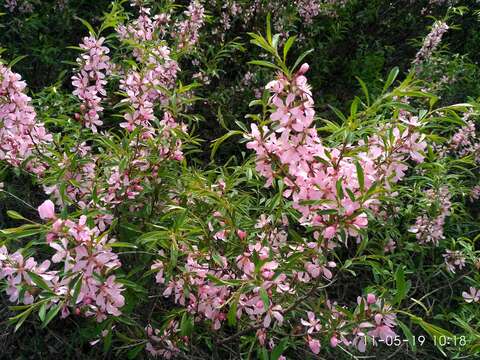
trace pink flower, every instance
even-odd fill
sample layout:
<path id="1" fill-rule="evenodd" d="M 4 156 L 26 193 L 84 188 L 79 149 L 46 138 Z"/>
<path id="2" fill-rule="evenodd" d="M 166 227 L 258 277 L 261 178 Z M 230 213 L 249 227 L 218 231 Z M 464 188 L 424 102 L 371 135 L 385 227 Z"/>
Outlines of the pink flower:
<path id="1" fill-rule="evenodd" d="M 255 268 L 255 266 L 253 262 L 252 263 L 249 257 L 251 255 L 248 253 L 244 253 L 244 255 L 239 255 L 236 259 L 236 263 L 238 268 L 242 270 L 245 274 L 250 275 L 252 274 Z"/>
<path id="2" fill-rule="evenodd" d="M 264 277 L 266 279 L 271 279 L 274 275 L 274 271 L 278 268 L 279 264 L 275 261 L 271 261 L 266 263 L 262 266 L 261 271 L 262 277 Z"/>
<path id="3" fill-rule="evenodd" d="M 308 321 L 301 319 L 301 324 L 308 328 L 307 332 L 309 333 L 307 334 L 311 334 L 320 330 L 321 328 L 320 321 L 316 318 L 314 313 L 310 311 L 307 312 Z"/>
<path id="4" fill-rule="evenodd" d="M 324 230 L 323 235 L 326 239 L 330 239 L 334 237 L 336 233 L 337 229 L 336 225 L 333 225 L 328 227 Z"/>
<path id="5" fill-rule="evenodd" d="M 464 291 L 463 293 L 462 291 L 462 295 L 464 299 L 467 303 L 475 302 L 479 302 L 480 298 L 480 290 L 477 289 L 473 287 L 470 287 L 468 293 Z"/>
<path id="6" fill-rule="evenodd" d="M 376 301 L 376 296 L 373 294 L 369 293 L 367 296 L 367 303 L 370 304 L 374 304 Z"/>
<path id="7" fill-rule="evenodd" d="M 50 247 L 51 247 L 56 250 L 56 254 L 52 256 L 52 260 L 54 263 L 58 263 L 62 261 L 65 261 L 69 259 L 70 255 L 68 248 L 68 240 L 64 238 L 60 239 L 60 244 L 59 244 L 55 242 L 50 243 Z"/>
<path id="8" fill-rule="evenodd" d="M 263 324 L 264 328 L 268 328 L 270 326 L 272 318 L 276 319 L 279 325 L 281 326 L 283 322 L 282 307 L 279 305 L 275 305 L 268 310 L 263 322 Z"/>
<path id="9" fill-rule="evenodd" d="M 154 262 L 155 263 L 151 266 L 151 270 L 155 270 L 158 271 L 156 275 L 156 282 L 160 284 L 164 284 L 165 283 L 164 272 L 164 265 L 162 261 L 158 260 Z"/>
<path id="10" fill-rule="evenodd" d="M 331 347 L 336 347 L 338 345 L 339 341 L 337 337 L 336 336 L 332 336 L 330 339 L 330 343 Z"/>
<path id="11" fill-rule="evenodd" d="M 124 290 L 121 284 L 115 283 L 115 276 L 111 274 L 107 279 L 99 288 L 99 291 L 96 298 L 96 302 L 100 309 L 110 314 L 118 317 L 121 313 L 118 309 L 124 306 L 124 297 L 120 294 Z"/>
<path id="12" fill-rule="evenodd" d="M 247 232 L 243 230 L 239 229 L 238 228 L 237 233 L 238 236 L 241 240 L 245 240 L 247 236 Z"/>
<path id="13" fill-rule="evenodd" d="M 272 113 L 270 118 L 274 121 L 279 121 L 282 126 L 286 126 L 288 123 L 290 119 L 291 114 L 290 113 L 290 106 L 295 98 L 293 94 L 289 94 L 285 101 L 285 105 L 284 102 L 278 97 L 274 98 L 273 103 L 276 107 L 276 111 Z"/>
<path id="14" fill-rule="evenodd" d="M 41 219 L 45 220 L 50 219 L 54 219 L 55 217 L 55 207 L 52 201 L 50 200 L 45 200 L 38 208 L 38 212 Z"/>
<path id="15" fill-rule="evenodd" d="M 389 326 L 380 324 L 375 327 L 375 329 L 368 332 L 368 335 L 374 337 L 378 337 L 385 341 L 389 338 L 393 338 L 397 335 L 395 333 Z"/>
<path id="16" fill-rule="evenodd" d="M 311 351 L 315 354 L 319 354 L 321 345 L 320 346 L 320 342 L 318 339 L 314 339 L 309 336 L 308 339 L 308 344 L 310 348 Z"/>

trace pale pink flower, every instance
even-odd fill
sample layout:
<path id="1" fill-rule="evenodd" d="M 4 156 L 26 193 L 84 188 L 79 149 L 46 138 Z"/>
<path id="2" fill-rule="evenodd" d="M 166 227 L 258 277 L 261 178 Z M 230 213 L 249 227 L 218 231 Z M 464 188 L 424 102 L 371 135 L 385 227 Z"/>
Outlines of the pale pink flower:
<path id="1" fill-rule="evenodd" d="M 469 287 L 469 292 L 462 292 L 462 295 L 465 301 L 465 302 L 469 303 L 474 302 L 479 302 L 480 300 L 480 290 L 477 289 L 473 287 Z"/>
<path id="2" fill-rule="evenodd" d="M 308 340 L 308 344 L 310 348 L 311 351 L 315 354 L 319 354 L 321 345 L 320 346 L 320 341 L 317 339 L 311 338 L 309 335 Z"/>
<path id="3" fill-rule="evenodd" d="M 320 321 L 316 318 L 314 313 L 310 311 L 307 312 L 308 321 L 301 319 L 301 324 L 308 328 L 307 332 L 309 333 L 307 334 L 311 334 L 320 330 L 321 326 Z"/>
<path id="4" fill-rule="evenodd" d="M 45 220 L 54 219 L 55 217 L 55 207 L 52 201 L 48 200 L 45 200 L 38 208 L 38 212 L 41 219 Z"/>

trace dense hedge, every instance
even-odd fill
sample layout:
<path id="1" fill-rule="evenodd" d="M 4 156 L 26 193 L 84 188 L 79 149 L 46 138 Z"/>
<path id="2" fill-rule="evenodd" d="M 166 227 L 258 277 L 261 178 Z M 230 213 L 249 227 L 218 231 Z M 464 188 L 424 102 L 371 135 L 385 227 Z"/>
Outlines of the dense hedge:
<path id="1" fill-rule="evenodd" d="M 99 358 L 360 359 L 364 358 L 403 359 L 477 358 L 480 348 L 479 162 L 479 84 L 480 6 L 474 0 L 386 1 L 337 0 L 73 1 L 4 0 L 0 22 L 0 284 L 4 333 L 0 335 L 1 358 Z"/>

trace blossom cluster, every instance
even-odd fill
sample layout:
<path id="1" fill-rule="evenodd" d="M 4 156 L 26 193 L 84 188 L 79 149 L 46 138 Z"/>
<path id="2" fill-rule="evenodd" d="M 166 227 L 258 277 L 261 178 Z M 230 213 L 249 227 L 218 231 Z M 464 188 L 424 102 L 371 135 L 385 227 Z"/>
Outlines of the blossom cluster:
<path id="1" fill-rule="evenodd" d="M 477 135 L 476 130 L 475 121 L 467 119 L 472 115 L 467 112 L 464 117 L 465 121 L 465 125 L 458 130 L 452 137 L 448 145 L 448 149 L 453 152 L 460 156 L 466 156 L 471 154 L 474 158 L 477 163 L 480 163 L 480 142 Z"/>
<path id="2" fill-rule="evenodd" d="M 433 25 L 431 30 L 429 34 L 425 38 L 423 44 L 421 48 L 417 53 L 415 58 L 412 64 L 419 65 L 428 60 L 439 45 L 441 41 L 443 36 L 447 31 L 450 27 L 444 22 L 438 21 Z"/>
<path id="3" fill-rule="evenodd" d="M 197 0 L 193 0 L 188 7 L 188 9 L 184 12 L 186 19 L 182 21 L 177 24 L 176 30 L 174 35 L 178 38 L 178 49 L 185 49 L 190 48 L 198 42 L 200 28 L 204 25 L 204 21 L 205 11 L 203 5 Z"/>
<path id="4" fill-rule="evenodd" d="M 5 2 L 4 6 L 10 13 L 14 12 L 18 7 L 18 11 L 23 14 L 28 14 L 33 12 L 34 10 L 33 4 L 29 1 L 23 0 L 5 0 Z"/>
<path id="5" fill-rule="evenodd" d="M 172 320 L 163 331 L 153 328 L 150 324 L 146 328 L 146 332 L 148 339 L 146 350 L 151 356 L 156 357 L 160 356 L 161 358 L 170 359 L 175 357 L 180 354 L 180 350 L 177 344 L 181 341 L 184 344 L 188 342 L 188 337 L 184 336 L 175 340 L 174 336 L 180 332 L 178 321 Z"/>
<path id="6" fill-rule="evenodd" d="M 321 234 L 328 242 L 341 231 L 345 231 L 348 235 L 357 236 L 360 230 L 368 225 L 365 209 L 376 210 L 379 201 L 372 197 L 366 199 L 364 195 L 371 186 L 382 184 L 387 188 L 404 177 L 407 166 L 404 161 L 411 159 L 417 162 L 422 162 L 424 158 L 423 153 L 426 147 L 424 137 L 418 130 L 422 127 L 417 118 L 407 113 L 401 114 L 395 126 L 385 126 L 365 142 L 361 140 L 357 145 L 345 143 L 338 147 L 331 148 L 323 144 L 314 125 L 315 110 L 311 91 L 304 74 L 308 69 L 308 65 L 304 64 L 291 80 L 281 73 L 277 79 L 267 84 L 267 89 L 273 92 L 269 102 L 273 109 L 270 117 L 272 127 L 264 125 L 260 128 L 255 124 L 251 125 L 252 130 L 247 148 L 255 150 L 257 157 L 256 170 L 267 179 L 266 185 L 270 187 L 275 177 L 280 177 L 287 187 L 283 195 L 293 200 L 294 207 L 302 213 L 301 223 L 322 230 Z M 355 146 L 368 149 L 353 156 L 349 154 Z M 393 136 L 382 136 L 382 134 L 392 134 Z M 319 238 L 320 232 L 314 235 Z"/>
<path id="7" fill-rule="evenodd" d="M 431 243 L 436 246 L 439 244 L 439 241 L 445 238 L 443 231 L 446 218 L 450 215 L 451 201 L 451 195 L 448 187 L 443 187 L 437 190 L 431 189 L 426 191 L 427 206 L 432 209 L 435 214 L 431 215 L 427 212 L 417 217 L 415 224 L 408 230 L 415 235 L 420 244 L 426 244 Z"/>
<path id="8" fill-rule="evenodd" d="M 322 347 L 360 352 L 396 336 L 397 324 L 406 331 L 396 314 L 407 315 L 389 304 L 401 304 L 422 287 L 410 287 L 401 266 L 396 274 L 387 253 L 395 250 L 402 226 L 366 233 L 375 218 L 386 220 L 390 202 L 405 194 L 399 183 L 407 177 L 411 167 L 429 160 L 426 132 L 436 125 L 428 121 L 435 110 L 417 113 L 404 95 L 422 99 L 424 94 L 406 80 L 389 94 L 386 89 L 374 103 L 366 90 L 365 102 L 357 98 L 345 123 L 319 129 L 314 97 L 306 76 L 309 64 L 303 64 L 292 74 L 279 55 L 275 60 L 286 72 L 279 72 L 252 104 L 261 104 L 264 110 L 245 136 L 255 160 L 211 170 L 188 167 L 199 158 L 184 159 L 193 147 L 183 146 L 187 133 L 186 119 L 196 118 L 187 112 L 192 85 L 184 85 L 180 64 L 201 64 L 192 48 L 199 43 L 199 32 L 206 21 L 204 2 L 193 0 L 177 22 L 174 8 L 154 16 L 144 0 L 130 1 L 137 16 L 115 28 L 120 61 L 110 57 L 104 39 L 91 35 L 83 39 L 78 73 L 73 77 L 74 94 L 80 101 L 77 122 L 57 120 L 65 133 L 49 134 L 36 115 L 21 77 L 0 64 L 0 159 L 33 172 L 49 198 L 37 208 L 41 221 L 1 232 L 2 238 L 39 237 L 20 250 L 0 246 L 0 279 L 11 302 L 25 305 L 26 312 L 38 309 L 41 321 L 45 313 L 85 317 L 102 324 L 95 324 L 98 338 L 92 345 L 111 334 L 116 325 L 123 330 L 118 339 L 126 342 L 129 356 L 144 348 L 153 357 L 168 358 L 182 357 L 187 348 L 210 342 L 222 352 L 237 338 L 240 352 L 249 338 L 251 348 L 284 360 L 276 343 L 281 333 L 291 350 L 303 341 L 313 354 L 320 354 Z M 438 244 L 444 237 L 444 224 L 457 205 L 448 185 L 442 184 L 424 191 L 426 206 L 410 230 L 421 244 Z M 475 125 L 465 114 L 465 124 L 442 150 L 463 156 L 480 154 Z M 344 5 L 346 1 L 297 0 L 295 5 L 273 0 L 266 7 L 281 6 L 282 12 L 294 5 L 307 25 L 326 8 Z M 231 1 L 221 4 L 223 28 L 229 29 L 234 17 L 249 18 L 264 5 L 257 0 L 248 3 Z M 365 267 L 361 285 L 373 275 L 364 296 L 335 298 L 343 279 Z M 441 265 L 453 274 L 475 256 L 465 248 L 460 250 L 445 249 Z M 251 88 L 259 74 L 248 71 L 234 90 Z M 465 303 L 480 302 L 480 290 L 474 287 L 462 293 Z M 360 244 L 356 249 L 336 249 L 353 238 Z M 266 43 L 276 52 L 278 37 L 267 36 Z M 200 72 L 192 77 L 208 84 L 209 74 Z M 391 302 L 389 285 L 396 283 L 395 301 Z M 480 198 L 480 189 L 472 188 L 471 199 Z M 396 219 L 409 213 L 398 205 Z M 341 130 L 330 136 L 322 136 L 336 126 Z M 253 175 L 253 163 L 262 180 Z M 141 317 L 147 307 L 149 317 Z M 201 330 L 210 328 L 209 337 Z M 244 6 L 250 11 L 240 15 Z M 12 218 L 21 219 L 14 211 Z"/>
<path id="9" fill-rule="evenodd" d="M 21 302 L 25 304 L 31 304 L 36 300 L 44 301 L 47 307 L 60 306 L 62 317 L 68 316 L 73 308 L 74 315 L 82 315 L 88 317 L 94 317 L 100 322 L 106 319 L 108 315 L 117 316 L 121 314 L 119 309 L 124 306 L 123 288 L 121 284 L 116 281 L 116 277 L 110 273 L 121 265 L 116 254 L 112 252 L 109 246 L 115 239 L 108 240 L 107 235 L 101 235 L 98 228 L 90 228 L 86 225 L 87 217 L 83 214 L 78 221 L 57 219 L 53 203 L 48 200 L 38 207 L 38 211 L 40 218 L 46 221 L 51 221 L 51 227 L 46 237 L 50 247 L 55 250 L 55 254 L 49 259 L 40 264 L 32 257 L 26 258 L 18 251 L 10 255 L 5 247 L 0 248 L 0 278 L 6 278 L 8 286 L 6 290 L 11 302 Z M 49 270 L 52 263 L 62 265 L 60 270 Z"/>
<path id="10" fill-rule="evenodd" d="M 86 128 L 90 128 L 93 132 L 97 132 L 97 126 L 101 126 L 103 123 L 100 119 L 100 115 L 103 110 L 101 102 L 106 95 L 105 85 L 107 84 L 106 76 L 110 70 L 110 59 L 108 55 L 109 49 L 103 45 L 105 38 L 96 39 L 94 36 L 84 37 L 83 42 L 80 46 L 84 51 L 81 57 L 77 58 L 77 62 L 81 70 L 72 77 L 72 84 L 75 89 L 73 92 L 82 102 L 80 106 L 81 113 L 75 114 L 76 119 L 82 122 Z"/>
<path id="11" fill-rule="evenodd" d="M 255 279 L 260 283 L 252 291 L 239 295 L 236 316 L 239 320 L 244 314 L 253 323 L 261 324 L 258 333 L 261 343 L 265 342 L 267 329 L 272 325 L 274 321 L 281 325 L 283 321 L 283 307 L 273 301 L 274 295 L 287 294 L 292 293 L 286 273 L 276 273 L 283 261 L 281 252 L 286 248 L 286 232 L 271 227 L 271 219 L 262 216 L 257 224 L 257 228 L 262 230 L 257 236 L 256 242 L 247 245 L 243 254 L 237 256 L 234 263 L 228 261 L 226 257 L 221 255 L 214 255 L 200 251 L 195 247 L 190 249 L 184 248 L 179 249 L 187 255 L 183 272 L 166 282 L 164 271 L 165 266 L 163 260 L 158 260 L 152 265 L 152 269 L 157 271 L 156 282 L 166 287 L 163 292 L 164 297 L 173 297 L 176 304 L 183 306 L 199 320 L 203 319 L 210 321 L 214 330 L 219 330 L 222 324 L 226 320 L 228 309 L 226 305 L 233 294 L 237 284 Z M 220 241 L 225 241 L 228 234 L 227 229 L 215 230 L 211 224 L 212 236 Z M 248 234 L 239 228 L 234 235 L 238 240 L 244 242 Z M 219 226 L 226 225 L 219 212 L 214 215 Z M 257 258 L 264 264 L 256 270 L 252 259 Z M 268 307 L 262 299 L 262 292 L 268 295 Z"/>
<path id="12" fill-rule="evenodd" d="M 131 44 L 138 44 L 134 48 L 134 56 L 145 65 L 140 71 L 134 70 L 129 70 L 121 81 L 120 89 L 128 96 L 123 100 L 132 110 L 127 112 L 124 116 L 125 121 L 119 125 L 131 133 L 139 126 L 142 130 L 142 138 L 147 139 L 154 137 L 155 131 L 151 125 L 155 118 L 154 111 L 155 103 L 168 104 L 169 98 L 163 89 L 172 89 L 175 84 L 177 74 L 180 69 L 178 63 L 170 57 L 171 50 L 163 44 L 164 26 L 169 21 L 169 16 L 165 14 L 156 15 L 151 19 L 149 8 L 141 7 L 139 17 L 127 26 L 122 25 L 117 28 L 117 32 L 122 39 L 127 40 Z M 167 143 L 171 132 L 178 126 L 171 113 L 165 112 L 161 124 L 163 128 L 162 134 Z M 176 141 L 172 150 L 165 147 L 159 150 L 163 155 L 178 159 L 182 158 L 181 149 L 181 142 Z M 149 52 L 140 46 L 145 41 L 154 42 Z M 183 131 L 187 131 L 185 125 L 181 125 Z"/>
<path id="13" fill-rule="evenodd" d="M 378 344 L 378 340 L 385 341 L 396 336 L 394 329 L 396 325 L 396 316 L 390 305 L 386 304 L 382 299 L 378 298 L 373 294 L 369 294 L 365 297 L 357 297 L 357 307 L 354 311 L 357 323 L 353 327 L 346 321 L 344 312 L 335 309 L 336 305 L 327 300 L 325 311 L 321 313 L 322 318 L 328 319 L 328 329 L 324 327 L 313 311 L 307 311 L 307 319 L 301 319 L 301 323 L 304 327 L 306 331 L 306 339 L 309 347 L 314 354 L 320 353 L 321 342 L 318 337 L 330 334 L 330 347 L 337 347 L 338 345 L 353 346 L 361 352 L 365 352 L 368 343 Z"/>
<path id="14" fill-rule="evenodd" d="M 345 6 L 348 0 L 296 0 L 296 6 L 299 14 L 307 25 L 312 23 L 314 18 L 321 14 L 331 16 L 335 16 L 337 8 Z"/>
<path id="15" fill-rule="evenodd" d="M 451 272 L 451 273 L 455 273 L 455 272 L 457 268 L 461 270 L 465 265 L 465 256 L 462 251 L 456 250 L 455 251 L 447 249 L 445 253 L 446 254 L 443 254 L 444 259 L 447 270 Z"/>
<path id="16" fill-rule="evenodd" d="M 118 125 L 130 133 L 139 127 L 139 135 L 130 144 L 133 155 L 126 166 L 119 166 L 120 158 L 110 149 L 104 149 L 103 154 L 95 152 L 93 147 L 83 142 L 64 152 L 61 164 L 64 168 L 62 177 L 66 182 L 65 195 L 74 203 L 87 210 L 101 211 L 94 219 L 102 231 L 111 224 L 113 218 L 112 211 L 127 201 L 136 199 L 150 182 L 154 182 L 161 160 L 167 159 L 180 160 L 184 157 L 181 149 L 182 143 L 176 134 L 187 130 L 185 125 L 177 123 L 170 112 L 164 111 L 162 119 L 158 121 L 154 112 L 161 106 L 167 105 L 170 99 L 166 92 L 174 90 L 179 69 L 177 62 L 169 57 L 170 51 L 162 39 L 163 14 L 157 15 L 152 20 L 149 8 L 140 8 L 139 18 L 117 28 L 118 35 L 128 46 L 133 48 L 133 54 L 141 66 L 125 69 L 111 63 L 107 55 L 109 49 L 103 46 L 103 38 L 97 40 L 91 36 L 85 38 L 81 48 L 88 51 L 77 61 L 82 62 L 82 71 L 74 77 L 75 94 L 85 101 L 80 105 L 81 113 L 78 117 L 96 133 L 96 126 L 102 125 L 99 115 L 103 109 L 99 101 L 107 97 L 105 86 L 109 75 L 114 74 L 120 78 L 120 88 L 126 96 L 120 103 L 127 107 L 123 117 L 125 121 Z M 46 192 L 53 195 L 59 204 L 64 203 L 57 183 L 45 187 Z M 113 140 L 112 134 L 106 133 L 101 136 Z M 132 210 L 143 204 L 130 205 Z M 108 165 L 98 166 L 106 160 Z"/>
<path id="17" fill-rule="evenodd" d="M 80 111 L 75 117 L 94 132 L 88 141 L 56 143 L 55 153 L 47 150 L 54 138 L 37 119 L 29 98 L 25 93 L 26 85 L 19 76 L 5 66 L 0 64 L 0 158 L 17 167 L 24 165 L 26 170 L 36 173 L 44 185 L 44 189 L 64 211 L 73 203 L 85 215 L 61 218 L 55 214 L 55 204 L 49 199 L 38 208 L 40 218 L 49 222 L 45 225 L 47 245 L 55 252 L 49 259 L 40 264 L 32 257 L 26 257 L 20 250 L 11 254 L 3 246 L 0 258 L 1 278 L 7 282 L 7 293 L 12 301 L 32 304 L 39 301 L 48 308 L 59 308 L 63 317 L 73 314 L 96 318 L 100 322 L 111 316 L 118 316 L 125 302 L 123 285 L 117 278 L 116 272 L 122 265 L 112 249 L 115 238 L 107 235 L 120 205 L 134 211 L 146 205 L 140 201 L 135 202 L 148 185 L 161 183 L 158 174 L 163 160 L 183 160 L 182 143 L 177 134 L 186 131 L 186 126 L 178 123 L 170 111 L 164 110 L 172 99 L 171 92 L 176 90 L 178 62 L 170 57 L 171 50 L 165 45 L 163 24 L 169 19 L 165 14 L 156 15 L 153 19 L 149 16 L 149 9 L 140 8 L 140 18 L 116 29 L 125 46 L 131 47 L 139 65 L 132 68 L 112 64 L 108 55 L 109 50 L 104 44 L 105 38 L 85 37 L 80 47 L 84 52 L 77 60 L 81 70 L 73 77 L 74 94 L 81 100 Z M 113 74 L 120 78 L 120 90 L 124 91 L 126 97 L 120 104 L 127 105 L 125 120 L 120 126 L 126 129 L 126 137 L 138 127 L 138 134 L 128 146 L 131 153 L 127 161 L 111 147 L 105 146 L 104 141 L 116 142 L 115 136 L 109 133 L 97 134 L 97 127 L 103 124 L 100 116 L 108 96 L 106 88 L 108 77 Z M 198 12 L 193 4 L 187 14 L 199 25 L 203 12 Z M 44 174 L 53 160 L 59 172 L 55 177 Z M 160 119 L 155 118 L 159 109 L 164 113 Z M 198 27 L 189 24 L 189 29 L 198 31 Z M 58 266 L 57 270 L 51 270 L 52 265 Z"/>
<path id="18" fill-rule="evenodd" d="M 233 308 L 236 321 L 243 321 L 251 326 L 260 344 L 270 349 L 274 349 L 273 330 L 283 325 L 288 314 L 296 305 L 301 287 L 308 286 L 315 290 L 319 283 L 333 281 L 333 271 L 336 266 L 336 262 L 327 260 L 323 249 L 315 242 L 307 241 L 303 244 L 296 244 L 288 239 L 287 229 L 290 223 L 285 215 L 276 220 L 264 214 L 260 216 L 255 225 L 257 232 L 251 234 L 241 229 L 233 231 L 229 227 L 227 217 L 217 210 L 209 224 L 210 236 L 216 241 L 227 243 L 231 238 L 241 243 L 244 250 L 232 262 L 224 256 L 207 249 L 200 250 L 195 246 L 188 248 L 181 244 L 179 252 L 185 254 L 185 259 L 172 274 L 168 268 L 168 256 L 161 250 L 160 257 L 152 266 L 152 270 L 156 272 L 156 282 L 161 286 L 163 296 L 173 299 L 176 304 L 185 308 L 194 317 L 194 321 L 208 321 L 214 331 L 220 330 Z M 326 300 L 326 307 L 321 315 L 321 319 L 330 319 L 326 322 L 318 320 L 312 311 L 308 312 L 308 320 L 301 320 L 301 324 L 306 328 L 306 340 L 312 352 L 318 354 L 320 347 L 319 335 L 329 335 L 331 339 L 330 343 L 333 348 L 342 343 L 346 346 L 352 346 L 363 352 L 369 342 L 389 336 L 394 336 L 395 316 L 390 306 L 370 293 L 366 299 L 359 298 L 355 320 L 347 319 L 344 312 L 337 310 L 338 304 Z M 156 346 L 148 350 L 153 354 L 171 349 L 173 344 L 164 342 L 170 331 L 165 331 L 163 336 L 157 337 Z M 218 194 L 223 194 L 224 184 L 219 183 Z M 302 261 L 292 261 L 300 256 Z M 248 284 L 255 284 L 241 291 Z"/>
<path id="19" fill-rule="evenodd" d="M 46 150 L 47 145 L 52 141 L 52 135 L 48 132 L 43 124 L 36 117 L 36 112 L 30 103 L 32 99 L 26 95 L 26 83 L 21 80 L 21 76 L 13 72 L 7 67 L 0 63 L 0 160 L 5 160 L 13 166 L 18 167 L 26 160 L 25 168 L 32 173 L 40 175 L 46 170 L 47 165 L 42 159 L 42 155 Z"/>

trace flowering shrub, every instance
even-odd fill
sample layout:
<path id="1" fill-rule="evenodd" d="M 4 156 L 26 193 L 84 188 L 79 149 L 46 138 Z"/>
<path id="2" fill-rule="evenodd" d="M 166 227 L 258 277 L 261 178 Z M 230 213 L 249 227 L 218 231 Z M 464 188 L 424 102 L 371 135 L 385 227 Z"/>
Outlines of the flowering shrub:
<path id="1" fill-rule="evenodd" d="M 12 226 L 0 228 L 0 290 L 9 304 L 11 331 L 22 331 L 32 325 L 44 328 L 77 325 L 88 347 L 98 348 L 119 358 L 255 358 L 266 359 L 362 357 L 394 358 L 401 351 L 412 357 L 475 356 L 478 352 L 479 255 L 477 250 L 480 146 L 477 127 L 480 105 L 472 98 L 456 105 L 440 103 L 433 84 L 422 79 L 448 26 L 437 22 L 402 80 L 399 68 L 393 68 L 374 93 L 360 78 L 361 93 L 348 104 L 346 112 L 333 107 L 329 118 L 318 107 L 319 96 L 309 80 L 315 73 L 315 59 L 310 51 L 296 53 L 304 40 L 289 35 L 282 22 L 289 17 L 267 18 L 266 34 L 248 33 L 261 55 L 250 62 L 252 69 L 230 92 L 250 86 L 253 78 L 262 83 L 249 96 L 250 115 L 237 114 L 236 127 L 211 142 L 211 164 L 206 162 L 197 128 L 210 121 L 200 109 L 215 101 L 215 92 L 209 93 L 209 75 L 220 78 L 216 67 L 244 45 L 224 42 L 223 34 L 240 15 L 247 22 L 265 8 L 260 4 L 203 2 L 193 0 L 183 7 L 140 1 L 113 4 L 97 30 L 84 20 L 88 33 L 80 42 L 75 67 L 67 87 L 48 87 L 30 98 L 26 84 L 10 65 L 0 63 L 0 160 L 7 171 L 29 177 L 43 194 L 33 204 L 12 192 L 8 177 L 0 187 L 0 195 L 28 207 L 8 209 Z M 300 1 L 275 9 L 283 16 L 293 9 L 311 27 L 316 16 L 336 16 L 349 5 L 343 1 Z M 204 29 L 216 26 L 208 10 L 221 10 L 220 29 L 212 34 L 223 44 L 219 56 L 209 63 Z M 216 152 L 229 144 L 241 150 L 222 163 Z M 206 61 L 210 72 L 195 68 Z"/>

